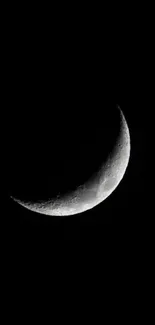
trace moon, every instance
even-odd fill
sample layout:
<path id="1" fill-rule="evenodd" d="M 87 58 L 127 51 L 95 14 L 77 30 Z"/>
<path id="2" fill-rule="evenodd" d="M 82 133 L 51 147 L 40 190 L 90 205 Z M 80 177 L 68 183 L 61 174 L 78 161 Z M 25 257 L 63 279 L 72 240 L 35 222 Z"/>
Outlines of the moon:
<path id="1" fill-rule="evenodd" d="M 116 138 L 113 146 L 110 150 L 107 156 L 106 160 L 102 161 L 98 169 L 90 176 L 88 180 L 81 184 L 78 184 L 77 188 L 74 189 L 68 193 L 62 195 L 58 194 L 56 197 L 52 197 L 45 201 L 44 199 L 38 202 L 22 200 L 12 195 L 10 195 L 13 200 L 18 203 L 22 206 L 32 211 L 43 214 L 48 215 L 59 216 L 63 216 L 74 215 L 85 211 L 91 209 L 99 204 L 109 197 L 119 184 L 124 176 L 129 162 L 131 146 L 130 143 L 130 135 L 128 126 L 124 115 L 120 107 L 117 107 L 117 114 L 119 118 L 119 131 Z M 102 149 L 100 147 L 100 152 Z"/>

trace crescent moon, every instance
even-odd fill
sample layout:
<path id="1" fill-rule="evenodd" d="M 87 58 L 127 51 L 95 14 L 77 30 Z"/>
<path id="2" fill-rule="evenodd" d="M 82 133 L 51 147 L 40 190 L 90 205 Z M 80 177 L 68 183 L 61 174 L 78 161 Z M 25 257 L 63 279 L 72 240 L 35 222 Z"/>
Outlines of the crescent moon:
<path id="1" fill-rule="evenodd" d="M 105 200 L 117 187 L 123 178 L 129 162 L 131 146 L 130 143 L 130 135 L 128 126 L 125 118 L 120 108 L 118 106 L 118 111 L 120 115 L 120 130 L 114 146 L 107 159 L 100 167 L 100 168 L 92 178 L 88 180 L 85 184 L 81 185 L 75 190 L 73 192 L 62 197 L 58 196 L 45 202 L 35 203 L 22 201 L 12 196 L 10 197 L 22 206 L 32 211 L 43 214 L 47 215 L 60 216 L 66 216 L 81 213 L 87 210 L 91 209 Z"/>

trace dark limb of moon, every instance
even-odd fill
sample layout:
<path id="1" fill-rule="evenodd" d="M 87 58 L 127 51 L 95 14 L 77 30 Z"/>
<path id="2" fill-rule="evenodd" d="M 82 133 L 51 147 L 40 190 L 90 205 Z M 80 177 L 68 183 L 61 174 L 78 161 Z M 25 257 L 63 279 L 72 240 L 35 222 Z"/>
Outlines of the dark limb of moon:
<path id="1" fill-rule="evenodd" d="M 11 197 L 20 204 L 29 209 L 36 212 L 51 215 L 57 215 L 62 216 L 76 214 L 92 208 L 107 198 L 117 187 L 124 175 L 129 161 L 130 151 L 130 139 L 129 130 L 123 114 L 120 109 L 116 109 L 112 120 L 111 114 L 107 114 L 105 119 L 94 132 L 94 136 L 91 129 L 86 133 L 84 138 L 82 133 L 73 141 L 74 145 L 71 149 L 72 143 L 69 144 L 70 137 L 65 137 L 64 144 L 62 139 L 61 145 L 56 147 L 51 143 L 47 147 L 39 140 L 39 148 L 34 141 L 34 151 L 37 155 L 37 160 L 32 159 L 35 154 L 27 149 L 27 159 L 26 157 L 27 168 L 25 169 L 26 164 L 22 160 L 18 160 L 18 167 L 15 168 L 16 172 L 12 181 L 13 186 L 16 179 L 16 173 L 20 174 L 19 180 L 16 189 L 10 193 Z M 50 159 L 52 151 L 55 159 Z M 63 165 L 62 164 L 63 157 L 65 157 Z M 78 146 L 81 140 L 82 145 Z M 66 191 L 66 184 L 68 185 Z"/>

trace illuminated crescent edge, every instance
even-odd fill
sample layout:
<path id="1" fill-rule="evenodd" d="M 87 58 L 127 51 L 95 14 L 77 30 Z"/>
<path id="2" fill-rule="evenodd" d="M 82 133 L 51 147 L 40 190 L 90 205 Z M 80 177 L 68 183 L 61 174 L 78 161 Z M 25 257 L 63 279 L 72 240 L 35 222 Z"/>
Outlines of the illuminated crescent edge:
<path id="1" fill-rule="evenodd" d="M 130 152 L 131 148 L 129 130 L 124 116 L 120 108 L 119 108 L 121 123 L 120 133 L 117 139 L 116 143 L 105 164 L 101 166 L 98 172 L 89 179 L 87 183 L 78 187 L 75 191 L 63 197 L 59 197 L 59 195 L 55 198 L 50 199 L 45 202 L 39 202 L 35 203 L 29 202 L 24 202 L 11 196 L 12 199 L 17 202 L 22 206 L 32 211 L 43 214 L 57 216 L 65 216 L 72 215 L 83 212 L 90 209 L 104 201 L 116 188 L 121 181 L 124 175 L 127 168 L 130 156 Z"/>

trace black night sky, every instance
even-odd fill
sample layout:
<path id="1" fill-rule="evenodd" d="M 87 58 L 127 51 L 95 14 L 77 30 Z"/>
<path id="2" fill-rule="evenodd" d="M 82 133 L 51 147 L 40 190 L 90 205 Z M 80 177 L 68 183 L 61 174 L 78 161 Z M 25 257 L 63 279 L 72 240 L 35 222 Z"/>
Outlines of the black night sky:
<path id="1" fill-rule="evenodd" d="M 7 221 L 8 226 L 12 227 L 18 231 L 30 229 L 34 230 L 49 227 L 51 232 L 51 238 L 72 239 L 82 239 L 88 236 L 92 238 L 101 238 L 106 225 L 125 225 L 142 222 L 141 208 L 141 199 L 144 195 L 145 178 L 145 135 L 143 110 L 144 106 L 140 85 L 136 78 L 139 72 L 134 70 L 133 64 L 124 58 L 125 52 L 115 55 L 114 48 L 110 56 L 104 53 L 104 64 L 101 57 L 93 52 L 90 57 L 88 49 L 75 55 L 74 50 L 70 56 L 55 53 L 51 62 L 48 56 L 44 61 L 46 50 L 37 57 L 36 52 L 37 43 L 29 45 L 32 51 L 23 52 L 22 47 L 24 43 L 19 45 L 19 40 L 10 44 L 14 51 L 7 65 L 7 77 L 5 83 L 7 88 L 5 118 L 7 122 L 4 150 L 4 190 L 5 196 L 3 201 L 4 207 L 4 216 Z M 25 195 L 29 186 L 29 169 L 31 165 L 33 181 L 29 194 L 35 199 L 38 195 L 47 197 L 50 189 L 45 189 L 45 185 L 48 178 L 52 160 L 52 176 L 54 181 L 53 192 L 58 191 L 57 175 L 65 180 L 61 184 L 61 192 L 65 191 L 66 182 L 69 183 L 70 188 L 75 187 L 72 178 L 74 166 L 68 167 L 67 179 L 62 170 L 62 166 L 66 157 L 72 155 L 76 161 L 79 151 L 84 156 L 83 163 L 86 172 L 82 174 L 78 164 L 75 165 L 75 180 L 80 182 L 90 175 L 93 166 L 97 166 L 102 154 L 102 146 L 106 147 L 106 143 L 114 140 L 110 137 L 105 138 L 110 124 L 111 131 L 115 133 L 115 110 L 116 104 L 120 106 L 126 118 L 129 127 L 131 138 L 131 156 L 127 170 L 123 179 L 117 188 L 104 202 L 90 210 L 80 214 L 63 218 L 42 215 L 25 209 L 10 199 L 9 195 L 13 189 L 19 195 Z M 103 129 L 103 137 L 98 138 L 98 129 Z M 44 172 L 44 177 L 38 180 L 38 174 Z M 40 192 L 39 187 L 41 183 L 45 191 Z M 20 191 L 23 185 L 24 178 L 25 190 Z M 111 124 L 108 123 L 111 117 Z"/>

